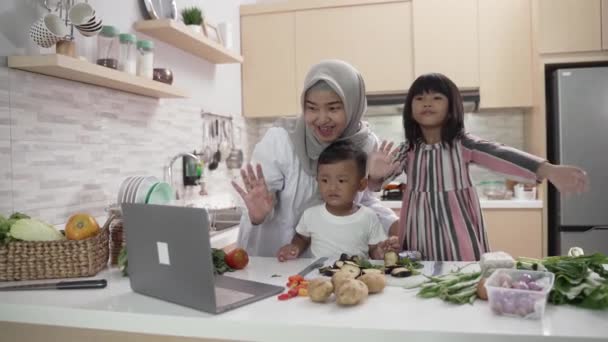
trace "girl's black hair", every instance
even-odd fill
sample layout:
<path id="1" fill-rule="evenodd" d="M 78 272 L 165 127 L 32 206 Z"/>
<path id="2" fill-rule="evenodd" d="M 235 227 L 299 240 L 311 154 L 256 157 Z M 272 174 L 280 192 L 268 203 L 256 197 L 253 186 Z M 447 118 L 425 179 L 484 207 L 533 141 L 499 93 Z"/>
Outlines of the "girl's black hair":
<path id="1" fill-rule="evenodd" d="M 438 73 L 428 73 L 420 76 L 414 81 L 409 90 L 406 97 L 403 115 L 403 123 L 406 141 L 409 143 L 410 150 L 424 141 L 420 125 L 414 120 L 412 110 L 412 104 L 414 97 L 424 93 L 433 92 L 440 93 L 447 97 L 449 103 L 447 116 L 441 131 L 442 142 L 452 146 L 453 141 L 464 134 L 464 113 L 462 97 L 456 85 L 449 78 L 442 74 Z"/>

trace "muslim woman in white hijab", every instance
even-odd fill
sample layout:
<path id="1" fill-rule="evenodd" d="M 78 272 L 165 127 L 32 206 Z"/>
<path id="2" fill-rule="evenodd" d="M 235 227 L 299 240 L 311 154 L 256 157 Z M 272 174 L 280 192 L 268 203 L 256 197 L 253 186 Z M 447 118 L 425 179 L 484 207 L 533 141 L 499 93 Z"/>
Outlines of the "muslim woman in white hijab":
<path id="1" fill-rule="evenodd" d="M 308 208 L 322 203 L 316 178 L 317 160 L 321 152 L 331 143 L 341 140 L 348 140 L 369 154 L 378 146 L 379 140 L 370 130 L 362 118 L 367 108 L 364 82 L 359 72 L 348 63 L 338 60 L 325 60 L 313 66 L 306 76 L 301 100 L 302 114 L 298 117 L 294 128 L 290 129 L 284 126 L 270 128 L 253 150 L 251 161 L 241 172 L 243 184 L 232 183 L 234 187 L 243 199 L 246 209 L 241 220 L 237 245 L 253 256 L 275 257 L 281 246 L 290 242 L 295 232 L 295 228 L 303 212 Z M 357 204 L 369 207 L 376 212 L 386 232 L 397 221 L 397 217 L 392 210 L 385 207 L 367 190 L 359 193 L 356 200 Z"/>

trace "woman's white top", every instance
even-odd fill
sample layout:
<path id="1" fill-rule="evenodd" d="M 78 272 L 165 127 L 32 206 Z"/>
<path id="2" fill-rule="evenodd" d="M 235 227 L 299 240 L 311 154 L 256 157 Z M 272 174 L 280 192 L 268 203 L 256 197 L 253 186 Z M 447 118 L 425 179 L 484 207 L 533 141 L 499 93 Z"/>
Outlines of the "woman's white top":
<path id="1" fill-rule="evenodd" d="M 238 239 L 237 243 L 239 247 L 246 249 L 249 255 L 271 257 L 276 255 L 280 247 L 291 242 L 296 226 L 305 210 L 310 207 L 323 203 L 319 193 L 316 179 L 304 171 L 296 155 L 287 131 L 280 127 L 274 127 L 269 129 L 262 139 L 254 148 L 251 163 L 261 165 L 269 191 L 276 193 L 276 202 L 273 210 L 266 218 L 264 222 L 253 226 L 246 211 L 241 219 Z M 382 205 L 372 192 L 367 190 L 358 194 L 355 203 L 371 208 L 377 215 L 384 229 L 387 234 L 391 224 L 398 219 L 392 210 Z"/>

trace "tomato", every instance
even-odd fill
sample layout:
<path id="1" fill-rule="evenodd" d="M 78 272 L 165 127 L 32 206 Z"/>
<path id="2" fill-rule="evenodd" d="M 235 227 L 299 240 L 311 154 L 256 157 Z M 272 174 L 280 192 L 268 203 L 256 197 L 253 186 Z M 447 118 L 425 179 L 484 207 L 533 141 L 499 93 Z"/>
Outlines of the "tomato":
<path id="1" fill-rule="evenodd" d="M 98 234 L 101 229 L 93 216 L 83 213 L 78 213 L 71 216 L 65 226 L 65 231 L 67 239 L 72 240 L 82 240 L 94 236 Z"/>
<path id="2" fill-rule="evenodd" d="M 242 269 L 246 267 L 248 263 L 249 259 L 247 252 L 241 248 L 237 248 L 226 254 L 225 259 L 226 264 L 232 268 L 237 269 Z"/>

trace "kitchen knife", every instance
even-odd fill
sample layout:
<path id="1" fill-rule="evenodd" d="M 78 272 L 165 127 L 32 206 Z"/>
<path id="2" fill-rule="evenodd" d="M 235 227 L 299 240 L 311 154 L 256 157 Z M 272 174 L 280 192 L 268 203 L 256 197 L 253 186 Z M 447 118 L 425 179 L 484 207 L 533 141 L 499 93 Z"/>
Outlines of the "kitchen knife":
<path id="1" fill-rule="evenodd" d="M 298 273 L 298 275 L 304 276 L 311 272 L 311 271 L 315 269 L 323 266 L 325 261 L 329 258 L 325 257 L 321 257 L 308 266 Z"/>
<path id="2" fill-rule="evenodd" d="M 49 283 L 28 284 L 24 285 L 18 285 L 6 286 L 0 287 L 0 291 L 11 291 L 34 290 L 58 290 L 81 289 L 99 289 L 104 288 L 108 285 L 106 279 L 97 279 L 93 280 L 73 281 L 64 281 Z"/>

